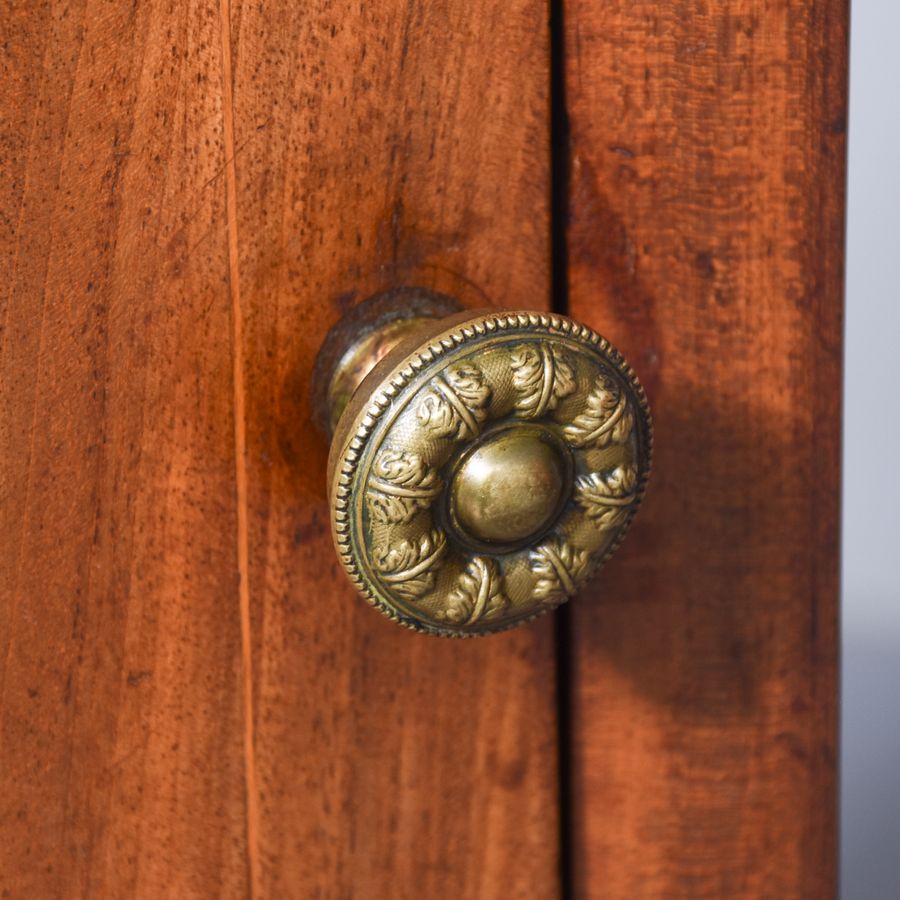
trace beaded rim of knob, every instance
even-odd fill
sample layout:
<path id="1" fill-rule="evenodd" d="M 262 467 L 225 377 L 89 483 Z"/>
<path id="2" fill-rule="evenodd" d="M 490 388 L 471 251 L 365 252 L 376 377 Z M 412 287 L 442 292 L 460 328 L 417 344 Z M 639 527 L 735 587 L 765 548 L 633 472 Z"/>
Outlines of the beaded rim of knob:
<path id="1" fill-rule="evenodd" d="M 652 459 L 652 423 L 644 390 L 630 366 L 608 341 L 588 327 L 560 315 L 530 312 L 467 313 L 434 324 L 435 331 L 393 365 L 391 355 L 359 388 L 364 397 L 369 382 L 377 384 L 367 402 L 347 413 L 353 421 L 339 426 L 330 464 L 333 535 L 338 554 L 353 584 L 370 604 L 399 624 L 416 631 L 442 636 L 467 637 L 499 632 L 524 624 L 555 608 L 607 560 L 622 542 L 646 490 Z M 447 504 L 448 485 L 474 444 L 481 447 L 513 422 L 545 429 L 548 443 L 562 442 L 576 459 L 560 511 L 533 540 L 495 548 L 466 533 Z M 416 414 L 415 427 L 432 429 L 423 453 L 384 445 L 401 416 Z M 494 360 L 495 378 L 487 380 L 478 365 L 480 356 L 505 353 L 510 357 L 502 366 Z M 511 604 L 503 583 L 511 575 L 520 597 L 531 591 L 530 603 Z M 506 385 L 499 412 L 491 406 L 500 380 Z M 450 545 L 456 560 L 449 575 L 441 566 Z M 393 542 L 376 547 L 375 532 L 393 534 Z M 448 598 L 439 611 L 427 599 L 436 595 Z M 566 525 L 580 535 L 580 546 L 567 534 Z M 404 527 L 420 519 L 428 520 L 413 530 Z"/>

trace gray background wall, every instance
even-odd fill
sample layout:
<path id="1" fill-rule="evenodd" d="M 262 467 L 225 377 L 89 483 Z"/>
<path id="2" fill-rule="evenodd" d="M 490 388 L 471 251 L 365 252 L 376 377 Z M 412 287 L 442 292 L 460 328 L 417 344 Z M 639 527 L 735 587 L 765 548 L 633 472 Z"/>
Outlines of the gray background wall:
<path id="1" fill-rule="evenodd" d="M 852 0 L 845 384 L 843 530 L 843 652 L 841 802 L 842 806 L 841 897 L 845 900 L 893 900 L 900 897 L 900 39 L 900 0 Z"/>

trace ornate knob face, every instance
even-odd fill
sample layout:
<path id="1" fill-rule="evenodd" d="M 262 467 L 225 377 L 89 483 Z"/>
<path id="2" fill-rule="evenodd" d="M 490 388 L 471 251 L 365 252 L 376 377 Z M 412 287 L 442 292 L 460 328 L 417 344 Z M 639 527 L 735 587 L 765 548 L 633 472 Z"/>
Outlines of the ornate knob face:
<path id="1" fill-rule="evenodd" d="M 336 425 L 329 464 L 330 501 L 335 545 L 348 574 L 364 597 L 397 622 L 416 630 L 443 635 L 473 635 L 503 630 L 534 618 L 567 600 L 619 544 L 640 502 L 649 473 L 652 438 L 648 406 L 640 383 L 617 351 L 595 332 L 562 316 L 530 312 L 470 312 L 439 319 L 417 314 L 407 306 L 410 334 L 393 347 L 362 382 Z M 358 356 L 360 342 L 391 330 L 382 323 L 343 355 L 343 365 Z"/>

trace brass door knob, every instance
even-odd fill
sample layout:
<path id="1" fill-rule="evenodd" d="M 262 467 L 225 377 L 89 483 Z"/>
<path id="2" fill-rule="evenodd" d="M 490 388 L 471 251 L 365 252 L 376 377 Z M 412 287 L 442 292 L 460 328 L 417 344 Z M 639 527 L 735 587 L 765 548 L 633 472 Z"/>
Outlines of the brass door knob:
<path id="1" fill-rule="evenodd" d="M 538 312 L 463 311 L 449 298 L 419 289 L 402 289 L 367 300 L 331 331 L 319 355 L 312 391 L 320 424 L 332 434 L 328 479 L 334 542 L 348 576 L 367 600 L 400 624 L 430 634 L 464 636 L 500 631 L 528 621 L 565 601 L 618 546 L 642 498 L 651 465 L 652 427 L 645 393 L 626 361 L 603 337 L 566 317 Z"/>

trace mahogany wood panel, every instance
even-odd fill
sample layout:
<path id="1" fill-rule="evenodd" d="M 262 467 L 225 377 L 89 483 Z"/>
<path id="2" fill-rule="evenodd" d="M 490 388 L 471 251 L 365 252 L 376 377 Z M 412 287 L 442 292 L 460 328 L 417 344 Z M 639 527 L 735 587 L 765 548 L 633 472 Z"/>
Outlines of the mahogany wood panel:
<path id="1" fill-rule="evenodd" d="M 306 395 L 315 353 L 328 327 L 351 305 L 377 289 L 413 283 L 456 293 L 469 305 L 545 306 L 549 296 L 548 38 L 545 6 L 535 0 L 409 5 L 85 2 L 8 5 L 4 11 L 2 409 L 2 535 L 0 598 L 0 894 L 15 897 L 551 897 L 557 895 L 559 828 L 552 621 L 488 641 L 444 642 L 403 632 L 356 599 L 336 563 L 328 533 L 324 438 L 312 432 Z"/>
<path id="2" fill-rule="evenodd" d="M 255 893 L 272 897 L 527 898 L 557 896 L 559 825 L 556 754 L 555 670 L 551 620 L 488 640 L 449 641 L 405 632 L 363 604 L 346 581 L 332 548 L 325 491 L 326 441 L 311 426 L 308 395 L 313 359 L 327 327 L 368 294 L 399 285 L 420 285 L 455 294 L 470 306 L 546 306 L 549 299 L 549 61 L 546 5 L 538 0 L 408 3 L 298 4 L 235 2 L 228 36 L 233 64 L 233 144 L 232 290 L 243 317 L 246 450 L 248 664 L 252 675 L 250 849 Z"/>
<path id="3" fill-rule="evenodd" d="M 571 311 L 617 342 L 645 382 L 657 424 L 655 471 L 636 527 L 590 597 L 581 598 L 571 609 L 573 892 L 579 898 L 829 897 L 835 893 L 835 791 L 838 514 L 847 12 L 846 0 L 820 2 L 573 0 L 566 7 L 566 83 L 571 131 L 569 258 Z"/>
<path id="4" fill-rule="evenodd" d="M 220 175 L 226 162 L 218 8 L 204 2 L 77 2 L 5 3 L 2 12 L 2 264 L 0 324 L 0 655 L 0 896 L 17 898 L 244 897 L 248 886 L 241 706 L 240 618 L 238 602 L 231 326 L 225 196 Z"/>

